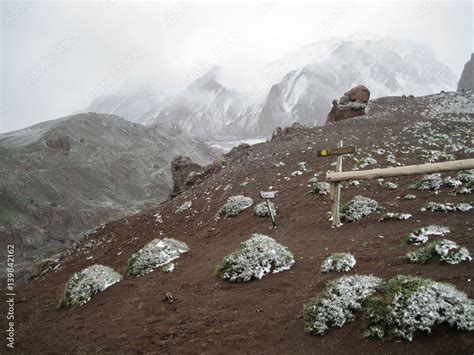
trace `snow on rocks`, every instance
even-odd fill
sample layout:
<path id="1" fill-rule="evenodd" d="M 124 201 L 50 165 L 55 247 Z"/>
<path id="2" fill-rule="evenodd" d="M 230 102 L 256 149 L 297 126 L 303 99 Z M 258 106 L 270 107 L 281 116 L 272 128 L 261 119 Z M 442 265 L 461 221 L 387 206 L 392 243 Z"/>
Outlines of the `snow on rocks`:
<path id="1" fill-rule="evenodd" d="M 132 255 L 128 262 L 127 272 L 131 275 L 136 275 L 140 276 L 153 271 L 158 268 L 167 264 L 180 257 L 181 254 L 187 252 L 190 248 L 183 242 L 169 238 L 165 238 L 163 239 L 156 239 L 151 241 L 136 253 Z"/>
<path id="2" fill-rule="evenodd" d="M 326 273 L 331 271 L 342 272 L 346 272 L 353 268 L 356 263 L 356 259 L 352 254 L 348 253 L 334 253 L 324 259 L 321 265 L 321 272 Z"/>
<path id="3" fill-rule="evenodd" d="M 155 217 L 155 222 L 162 224 L 163 222 L 163 220 L 160 212 L 158 211 L 152 216 Z"/>
<path id="4" fill-rule="evenodd" d="M 389 154 L 388 156 L 387 154 L 386 161 L 391 164 L 401 165 L 398 161 L 397 163 L 396 157 L 392 154 Z"/>
<path id="5" fill-rule="evenodd" d="M 416 199 L 416 196 L 412 194 L 407 194 L 402 198 L 405 200 L 412 200 Z"/>
<path id="6" fill-rule="evenodd" d="M 331 327 L 341 327 L 345 324 L 355 319 L 356 312 L 362 309 L 364 301 L 376 292 L 377 288 L 381 285 L 382 280 L 376 277 L 369 275 L 355 275 L 353 276 L 345 276 L 330 282 L 327 287 L 325 292 L 318 295 L 305 305 L 303 311 L 303 315 L 305 322 L 305 330 L 311 334 L 323 335 L 327 333 Z"/>
<path id="7" fill-rule="evenodd" d="M 449 228 L 441 226 L 433 225 L 429 225 L 429 226 L 416 229 L 416 230 L 408 234 L 406 238 L 407 242 L 413 244 L 417 245 L 425 243 L 429 240 L 429 236 L 433 235 L 440 236 L 444 236 L 450 232 Z"/>
<path id="8" fill-rule="evenodd" d="M 232 196 L 228 198 L 227 202 L 222 206 L 217 215 L 227 218 L 238 215 L 239 213 L 248 208 L 253 204 L 252 198 L 241 195 L 235 195 L 237 196 Z"/>
<path id="9" fill-rule="evenodd" d="M 450 203 L 446 203 L 428 202 L 422 209 L 421 207 L 421 211 L 429 211 L 450 212 L 454 212 L 459 211 L 464 212 L 469 210 L 473 208 L 472 207 L 469 203 L 462 203 L 456 204 Z"/>
<path id="10" fill-rule="evenodd" d="M 270 215 L 269 212 L 269 210 L 266 202 L 260 202 L 262 203 L 257 204 L 254 209 L 253 212 L 254 215 L 260 217 L 265 217 Z M 273 211 L 274 215 L 276 212 L 276 208 L 274 203 L 270 202 L 270 207 Z"/>
<path id="11" fill-rule="evenodd" d="M 412 215 L 411 214 L 395 212 L 389 212 L 382 215 L 382 216 L 379 220 L 379 222 L 387 220 L 406 220 L 412 217 Z"/>
<path id="12" fill-rule="evenodd" d="M 90 300 L 92 296 L 106 289 L 116 283 L 122 280 L 122 276 L 111 268 L 103 265 L 96 264 L 86 268 L 81 271 L 74 274 L 67 283 L 61 303 L 61 307 L 71 307 L 83 305 Z"/>
<path id="13" fill-rule="evenodd" d="M 192 202 L 190 201 L 186 201 L 176 209 L 175 213 L 179 213 L 183 212 L 187 210 L 192 207 Z"/>
<path id="14" fill-rule="evenodd" d="M 304 162 L 299 162 L 298 164 L 298 168 L 302 170 L 302 171 L 306 171 L 308 170 L 307 167 L 307 163 L 303 161 Z"/>
<path id="15" fill-rule="evenodd" d="M 420 331 L 430 333 L 432 329 L 442 324 L 461 330 L 474 330 L 474 303 L 463 293 L 456 289 L 453 285 L 437 282 L 432 280 L 408 276 L 399 275 L 386 282 L 378 292 L 370 297 L 366 302 L 367 306 L 365 313 L 369 326 L 366 332 L 367 336 L 390 339 L 399 338 L 412 342 L 415 332 Z"/>
<path id="16" fill-rule="evenodd" d="M 440 261 L 449 264 L 457 264 L 464 261 L 469 261 L 472 259 L 468 251 L 465 247 L 461 247 L 453 241 L 445 239 L 434 241 L 414 251 L 407 253 L 406 257 L 410 262 L 423 264 L 434 258 L 439 258 Z"/>
<path id="17" fill-rule="evenodd" d="M 374 200 L 363 196 L 357 195 L 350 201 L 345 204 L 341 207 L 341 214 L 346 221 L 351 222 L 356 221 L 370 214 L 380 208 L 378 203 Z"/>
<path id="18" fill-rule="evenodd" d="M 295 261 L 292 253 L 284 246 L 280 244 L 270 237 L 265 235 L 254 233 L 249 239 L 241 243 L 240 248 L 225 257 L 215 270 L 215 274 L 223 279 L 234 282 L 246 282 L 255 279 L 260 279 L 264 276 L 270 273 L 277 273 L 291 268 Z"/>

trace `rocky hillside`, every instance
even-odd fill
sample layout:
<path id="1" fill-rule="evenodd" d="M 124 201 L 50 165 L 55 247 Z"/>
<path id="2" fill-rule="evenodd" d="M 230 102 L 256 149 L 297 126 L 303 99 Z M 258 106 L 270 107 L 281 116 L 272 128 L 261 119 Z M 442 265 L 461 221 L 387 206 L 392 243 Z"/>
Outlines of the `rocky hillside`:
<path id="1" fill-rule="evenodd" d="M 467 90 L 474 90 L 474 53 L 472 53 L 471 56 L 470 60 L 465 64 L 460 80 L 459 80 L 457 89 L 458 91 Z"/>
<path id="2" fill-rule="evenodd" d="M 88 113 L 66 117 L 42 123 L 22 130 L 0 135 L 0 223 L 1 245 L 4 251 L 6 243 L 16 243 L 18 252 L 17 272 L 23 274 L 33 261 L 63 250 L 69 246 L 86 231 L 92 229 L 97 225 L 140 210 L 148 206 L 155 205 L 168 197 L 172 184 L 170 169 L 171 159 L 180 154 L 187 154 L 201 164 L 208 164 L 215 156 L 207 145 L 184 133 L 174 126 L 158 125 L 147 127 L 127 121 L 117 116 Z"/>
<path id="3" fill-rule="evenodd" d="M 326 217 L 331 203 L 323 185 L 325 172 L 334 168 L 334 158 L 317 158 L 316 150 L 334 147 L 342 138 L 345 145 L 358 145 L 359 152 L 344 157 L 343 170 L 365 169 L 458 159 L 473 158 L 474 96 L 472 92 L 440 94 L 418 98 L 387 97 L 369 101 L 366 115 L 324 126 L 309 128 L 298 125 L 282 130 L 269 142 L 233 150 L 221 161 L 223 166 L 173 199 L 136 215 L 107 224 L 77 243 L 62 259 L 53 272 L 17 287 L 16 346 L 19 352 L 67 352 L 71 349 L 81 353 L 109 352 L 206 353 L 395 353 L 472 353 L 474 343 L 471 333 L 450 328 L 446 323 L 432 329 L 431 334 L 416 331 L 413 341 L 379 340 L 363 337 L 369 319 L 360 312 L 350 321 L 350 313 L 333 313 L 339 328 L 333 324 L 326 335 L 311 335 L 304 331 L 308 308 L 303 319 L 303 305 L 325 290 L 329 282 L 345 274 L 329 271 L 326 258 L 334 253 L 343 253 L 348 275 L 372 275 L 387 281 L 400 273 L 450 283 L 471 298 L 464 306 L 472 325 L 472 300 L 474 295 L 472 265 L 466 252 L 474 253 L 473 224 L 472 171 L 460 175 L 456 172 L 426 177 L 412 176 L 375 181 L 353 181 L 342 185 L 342 202 L 346 203 L 358 195 L 375 200 L 366 209 L 344 208 L 347 218 L 341 227 L 334 229 Z M 124 275 L 124 279 L 116 275 L 106 290 L 95 295 L 84 305 L 73 308 L 56 308 L 73 273 L 101 263 Z M 238 254 L 221 261 L 254 233 L 252 243 L 266 243 L 269 259 L 253 266 L 265 268 L 253 281 L 237 283 L 222 279 L 233 261 L 238 264 Z M 436 257 L 424 264 L 410 262 L 405 255 L 411 251 L 428 258 L 433 254 L 418 252 L 423 247 L 407 243 L 407 234 L 430 225 L 443 227 L 429 237 L 429 243 L 445 238 L 463 247 L 451 248 L 450 264 Z M 173 253 L 174 265 L 136 277 L 133 270 L 144 249 L 165 248 Z M 424 322 L 425 330 L 432 328 L 428 323 L 466 297 L 452 292 L 451 299 L 441 304 L 429 297 L 417 310 L 419 319 L 407 318 L 407 322 Z M 254 215 L 253 209 L 260 201 L 260 190 L 278 191 L 275 199 L 277 228 L 272 229 L 270 219 Z M 278 255 L 285 258 L 278 273 L 260 277 L 273 268 L 267 263 Z M 406 298 L 424 283 L 417 281 L 403 294 Z M 406 214 L 387 220 L 385 214 L 390 212 Z M 405 290 L 406 284 L 398 282 L 393 290 Z M 231 206 L 222 207 L 231 196 L 251 197 L 233 197 Z M 330 302 L 336 302 L 346 295 L 342 292 Z M 240 248 L 241 253 L 252 246 L 249 242 Z M 426 313 L 431 304 L 442 307 Z M 147 244 L 156 238 L 163 239 L 160 243 Z M 351 301 L 355 313 L 358 298 Z M 429 211 L 440 207 L 447 212 Z M 335 312 L 344 305 L 336 304 Z M 387 303 L 397 299 L 385 298 Z"/>

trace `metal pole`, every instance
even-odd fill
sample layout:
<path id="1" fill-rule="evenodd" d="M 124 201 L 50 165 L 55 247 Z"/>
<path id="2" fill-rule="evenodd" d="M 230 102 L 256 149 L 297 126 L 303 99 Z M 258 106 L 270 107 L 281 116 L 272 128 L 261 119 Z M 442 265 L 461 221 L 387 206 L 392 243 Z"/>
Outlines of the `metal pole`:
<path id="1" fill-rule="evenodd" d="M 274 213 L 273 209 L 271 207 L 270 203 L 270 199 L 266 199 L 267 206 L 271 219 L 273 228 L 274 227 L 276 227 L 276 225 Z"/>

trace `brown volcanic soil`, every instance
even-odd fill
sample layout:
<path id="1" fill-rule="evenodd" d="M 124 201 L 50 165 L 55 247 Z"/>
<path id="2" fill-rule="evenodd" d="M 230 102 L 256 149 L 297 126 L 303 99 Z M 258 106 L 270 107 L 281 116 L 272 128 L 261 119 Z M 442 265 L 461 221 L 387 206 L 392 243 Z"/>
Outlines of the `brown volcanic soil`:
<path id="1" fill-rule="evenodd" d="M 316 158 L 316 149 L 334 146 L 339 138 L 344 138 L 346 144 L 357 144 L 361 149 L 360 158 L 374 149 L 388 145 L 399 161 L 408 164 L 420 162 L 419 151 L 402 154 L 410 147 L 423 146 L 414 135 L 414 122 L 428 119 L 437 133 L 446 133 L 458 142 L 472 138 L 472 113 L 468 122 L 447 123 L 419 116 L 428 103 L 428 98 L 412 99 L 388 98 L 375 101 L 368 116 L 321 128 L 301 129 L 268 143 L 257 145 L 230 158 L 225 169 L 171 201 L 137 215 L 109 224 L 81 242 L 54 273 L 19 286 L 17 290 L 16 320 L 17 352 L 29 353 L 290 353 L 472 353 L 474 349 L 473 335 L 443 327 L 430 334 L 417 334 L 413 342 L 389 342 L 363 338 L 364 322 L 362 317 L 322 337 L 305 334 L 301 312 L 304 303 L 324 289 L 327 282 L 340 276 L 336 273 L 320 274 L 319 269 L 323 258 L 332 252 L 349 251 L 355 255 L 358 264 L 348 274 L 369 274 L 389 278 L 399 273 L 422 276 L 452 283 L 472 297 L 474 293 L 472 264 L 468 262 L 450 266 L 432 263 L 425 265 L 410 264 L 399 258 L 416 247 L 403 243 L 403 236 L 413 229 L 431 224 L 447 225 L 452 231 L 447 237 L 474 251 L 472 233 L 473 211 L 458 213 L 421 212 L 420 208 L 428 201 L 447 202 L 472 202 L 472 195 L 451 196 L 451 188 L 443 187 L 440 193 L 414 191 L 418 198 L 412 202 L 397 198 L 412 192 L 408 187 L 417 177 L 393 179 L 400 187 L 392 191 L 383 190 L 376 181 L 362 181 L 360 186 L 343 187 L 342 200 L 347 201 L 356 194 L 374 198 L 388 210 L 411 213 L 414 217 L 406 221 L 377 222 L 380 212 L 333 230 L 324 216 L 329 209 L 329 197 L 308 194 L 307 180 L 316 172 L 321 172 L 321 181 L 333 158 Z M 176 261 L 176 270 L 169 274 L 154 272 L 138 278 L 130 277 L 95 296 L 84 306 L 73 309 L 57 309 L 65 284 L 72 273 L 95 263 L 107 265 L 124 273 L 128 257 L 151 240 L 160 235 L 186 241 L 191 250 Z M 213 276 L 213 267 L 254 232 L 268 234 L 289 248 L 295 255 L 296 263 L 292 269 L 244 284 L 229 283 Z M 271 187 L 280 192 L 276 198 L 278 227 L 272 231 L 269 219 L 254 217 L 250 208 L 234 218 L 214 222 L 214 215 L 230 195 L 245 194 L 259 201 L 258 193 Z M 291 176 L 301 161 L 306 161 L 309 170 L 298 176 Z M 175 209 L 188 199 L 194 202 L 190 210 L 176 214 Z M 171 304 L 162 300 L 168 290 L 176 301 Z M 389 165 L 383 156 L 372 155 L 381 163 L 377 167 Z M 161 212 L 164 223 L 157 223 L 153 214 Z M 459 150 L 455 154 L 457 159 L 469 157 Z M 345 159 L 345 168 L 353 167 L 350 159 Z M 286 166 L 274 167 L 281 160 Z"/>

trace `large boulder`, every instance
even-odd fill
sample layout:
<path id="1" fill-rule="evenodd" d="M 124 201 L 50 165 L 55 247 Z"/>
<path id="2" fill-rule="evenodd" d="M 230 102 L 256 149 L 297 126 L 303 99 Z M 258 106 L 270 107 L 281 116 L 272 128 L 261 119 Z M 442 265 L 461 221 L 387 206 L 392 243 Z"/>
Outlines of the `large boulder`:
<path id="1" fill-rule="evenodd" d="M 332 108 L 327 117 L 326 124 L 333 123 L 348 119 L 365 115 L 365 109 L 369 100 L 370 96 L 370 92 L 367 87 L 362 85 L 358 85 L 347 92 L 341 97 L 339 101 L 333 100 L 333 104 Z"/>
<path id="2" fill-rule="evenodd" d="M 465 65 L 459 81 L 457 90 L 459 91 L 468 90 L 474 90 L 474 53 L 472 53 L 470 59 Z"/>
<path id="3" fill-rule="evenodd" d="M 184 191 L 184 187 L 189 177 L 194 174 L 201 172 L 202 168 L 199 164 L 195 163 L 187 156 L 180 155 L 171 162 L 171 168 L 173 183 L 173 189 L 171 195 L 172 198 Z"/>
<path id="4" fill-rule="evenodd" d="M 359 85 L 348 91 L 350 92 L 345 93 L 344 96 L 347 96 L 349 102 L 353 102 L 368 103 L 370 96 L 370 92 L 367 87 L 363 85 Z"/>

